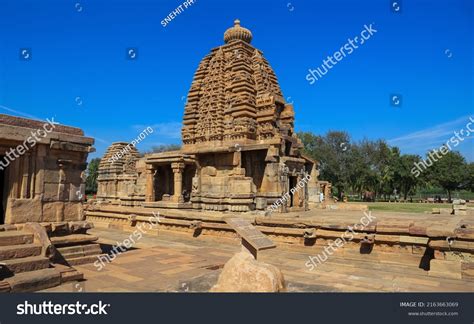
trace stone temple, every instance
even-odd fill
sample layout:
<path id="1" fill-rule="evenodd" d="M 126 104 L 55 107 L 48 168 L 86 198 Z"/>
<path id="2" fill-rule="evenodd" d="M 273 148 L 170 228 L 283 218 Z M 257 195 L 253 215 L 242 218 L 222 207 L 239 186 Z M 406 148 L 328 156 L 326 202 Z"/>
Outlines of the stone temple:
<path id="1" fill-rule="evenodd" d="M 79 280 L 87 279 L 87 291 L 186 291 L 194 289 L 206 291 L 338 291 L 370 292 L 391 291 L 474 291 L 474 207 L 458 199 L 452 209 L 436 208 L 435 215 L 376 211 L 372 216 L 367 205 L 317 200 L 321 190 L 329 197 L 330 183 L 318 180 L 317 163 L 301 154 L 302 144 L 294 133 L 294 113 L 292 105 L 285 101 L 274 73 L 260 50 L 251 45 L 252 34 L 238 22 L 224 33 L 225 44 L 214 49 L 200 63 L 190 89 L 184 113 L 182 132 L 182 150 L 142 155 L 129 143 L 117 142 L 109 147 L 99 166 L 97 199 L 84 200 L 84 178 L 88 153 L 93 152 L 94 139 L 84 136 L 82 129 L 0 114 L 0 292 L 26 292 L 47 289 L 54 291 L 82 291 Z M 139 243 L 142 233 L 147 235 L 147 240 Z M 214 274 L 222 269 L 218 280 Z M 115 261 L 119 251 L 125 252 Z M 107 266 L 112 260 L 117 266 Z"/>
<path id="2" fill-rule="evenodd" d="M 115 143 L 109 147 L 100 165 L 97 201 L 124 206 L 139 206 L 155 208 L 178 208 L 242 212 L 265 209 L 290 191 L 290 197 L 277 207 L 279 212 L 306 210 L 310 202 L 316 202 L 318 188 L 316 163 L 301 153 L 302 144 L 294 132 L 294 110 L 292 105 L 285 100 L 274 72 L 261 51 L 251 45 L 252 33 L 247 29 L 240 26 L 239 20 L 235 20 L 234 26 L 224 33 L 224 44 L 211 50 L 200 62 L 190 88 L 184 113 L 182 131 L 182 148 L 177 151 L 149 154 L 141 159 L 135 148 L 125 143 Z M 305 177 L 310 180 L 299 190 L 291 192 Z M 120 159 L 113 159 L 114 155 L 121 151 L 125 153 Z"/>

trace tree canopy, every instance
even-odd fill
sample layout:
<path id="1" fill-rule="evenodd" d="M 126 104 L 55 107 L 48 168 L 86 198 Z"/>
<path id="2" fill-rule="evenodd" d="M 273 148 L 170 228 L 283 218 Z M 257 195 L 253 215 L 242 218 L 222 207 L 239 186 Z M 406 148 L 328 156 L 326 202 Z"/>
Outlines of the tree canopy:
<path id="1" fill-rule="evenodd" d="M 464 189 L 473 191 L 474 173 L 473 163 L 467 164 L 464 158 L 457 152 L 449 152 L 422 172 L 416 172 L 415 163 L 421 163 L 422 159 L 419 155 L 401 154 L 399 148 L 390 146 L 383 140 L 371 140 L 365 139 L 355 143 L 346 132 L 330 131 L 323 136 L 314 134 L 310 132 L 301 132 L 297 135 L 303 142 L 305 154 L 316 160 L 320 163 L 320 179 L 331 182 L 338 196 L 347 191 L 358 194 L 362 197 L 365 192 L 371 192 L 377 197 L 383 197 L 394 194 L 400 194 L 405 199 L 415 194 L 417 189 L 433 186 L 442 187 L 447 193 L 450 200 L 453 190 Z M 429 151 L 424 159 L 428 159 Z"/>
<path id="2" fill-rule="evenodd" d="M 98 169 L 101 158 L 94 158 L 89 162 L 86 173 L 86 187 L 85 189 L 86 193 L 96 193 L 97 191 L 97 185 Z"/>

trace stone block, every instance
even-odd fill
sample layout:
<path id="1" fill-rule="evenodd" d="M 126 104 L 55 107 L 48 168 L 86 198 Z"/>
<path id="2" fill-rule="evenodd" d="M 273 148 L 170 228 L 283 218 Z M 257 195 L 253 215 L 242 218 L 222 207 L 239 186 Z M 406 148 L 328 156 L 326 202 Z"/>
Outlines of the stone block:
<path id="1" fill-rule="evenodd" d="M 217 171 L 215 167 L 209 166 L 205 166 L 201 171 L 201 176 L 215 176 L 217 175 Z"/>
<path id="2" fill-rule="evenodd" d="M 64 219 L 64 203 L 62 202 L 47 202 L 43 204 L 42 211 L 42 216 L 43 214 L 42 221 L 45 222 L 56 222 L 63 221 Z"/>
<path id="3" fill-rule="evenodd" d="M 457 279 L 462 279 L 462 265 L 460 261 L 452 261 L 432 259 L 430 262 L 429 276 L 448 278 Z"/>
<path id="4" fill-rule="evenodd" d="M 258 197 L 255 199 L 256 205 L 256 209 L 259 210 L 265 210 L 267 207 L 267 200 L 266 198 Z"/>
<path id="5" fill-rule="evenodd" d="M 21 245 L 7 246 L 0 246 L 0 261 L 5 260 L 17 258 L 21 258 L 40 255 L 42 250 L 42 246 L 38 244 L 19 244 Z"/>
<path id="6" fill-rule="evenodd" d="M 54 269 L 45 269 L 34 271 L 21 273 L 14 276 L 5 280 L 11 287 L 11 292 L 31 292 L 52 287 L 59 285 L 61 282 L 60 273 Z"/>
<path id="7" fill-rule="evenodd" d="M 474 262 L 462 262 L 461 264 L 462 278 L 465 279 L 474 279 Z"/>
<path id="8" fill-rule="evenodd" d="M 8 231 L 6 232 L 0 232 L 0 246 L 7 246 L 25 244 L 29 244 L 33 243 L 34 239 L 34 235 L 33 235 L 29 233 L 25 233 L 14 231 Z"/>
<path id="9" fill-rule="evenodd" d="M 88 221 L 72 221 L 68 223 L 68 225 L 70 233 L 84 233 L 89 229 L 90 229 L 94 228 L 94 224 Z"/>
<path id="10" fill-rule="evenodd" d="M 35 242 L 38 242 L 42 247 L 42 255 L 44 256 L 53 258 L 55 254 L 55 249 L 50 240 L 49 239 L 48 234 L 45 228 L 38 223 L 26 223 L 24 226 L 23 230 L 26 232 L 31 233 L 33 234 L 35 238 Z"/>
<path id="11" fill-rule="evenodd" d="M 5 222 L 8 224 L 17 223 L 36 222 L 40 222 L 42 219 L 42 202 L 38 199 L 8 199 L 8 200 L 5 218 Z"/>
<path id="12" fill-rule="evenodd" d="M 83 219 L 83 208 L 81 203 L 75 202 L 68 202 L 64 204 L 64 221 L 78 221 Z"/>
<path id="13" fill-rule="evenodd" d="M 285 283 L 283 275 L 279 269 L 274 266 L 255 260 L 249 252 L 245 251 L 241 251 L 233 256 L 225 265 L 216 285 L 210 289 L 211 292 L 281 292 L 285 290 Z"/>

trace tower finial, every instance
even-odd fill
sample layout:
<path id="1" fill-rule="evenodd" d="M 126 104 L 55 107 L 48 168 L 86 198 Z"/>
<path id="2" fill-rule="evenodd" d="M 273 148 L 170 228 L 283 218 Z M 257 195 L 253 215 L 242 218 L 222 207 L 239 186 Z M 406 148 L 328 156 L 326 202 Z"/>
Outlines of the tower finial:
<path id="1" fill-rule="evenodd" d="M 240 40 L 250 43 L 252 39 L 252 33 L 248 29 L 241 27 L 239 19 L 235 19 L 234 22 L 234 26 L 228 29 L 227 30 L 224 34 L 224 39 L 225 43 L 228 43 L 233 41 Z"/>

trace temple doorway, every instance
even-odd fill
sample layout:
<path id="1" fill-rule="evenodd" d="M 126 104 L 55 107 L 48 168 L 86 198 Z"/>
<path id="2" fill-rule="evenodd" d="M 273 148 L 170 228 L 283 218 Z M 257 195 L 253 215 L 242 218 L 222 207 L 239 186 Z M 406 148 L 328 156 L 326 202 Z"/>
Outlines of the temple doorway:
<path id="1" fill-rule="evenodd" d="M 173 171 L 170 164 L 168 165 L 161 165 L 156 168 L 155 183 L 155 201 L 168 201 L 174 193 L 174 176 Z"/>
<path id="2" fill-rule="evenodd" d="M 289 176 L 289 189 L 290 199 L 290 203 L 289 207 L 293 207 L 295 206 L 294 201 L 294 194 L 292 189 L 296 188 L 297 184 L 297 177 L 295 176 Z"/>
<path id="3" fill-rule="evenodd" d="M 192 180 L 196 173 L 196 166 L 194 165 L 186 165 L 183 174 L 183 180 L 182 178 L 183 184 L 183 190 L 182 194 L 183 196 L 184 202 L 186 202 L 190 201 L 192 190 Z"/>
<path id="4" fill-rule="evenodd" d="M 254 183 L 256 186 L 258 192 L 260 192 L 261 187 L 264 176 L 265 169 L 266 165 L 265 158 L 268 150 L 256 150 L 254 151 L 246 151 L 242 152 L 242 162 L 241 164 L 244 169 L 245 167 L 245 176 L 252 178 Z"/>

